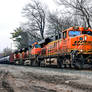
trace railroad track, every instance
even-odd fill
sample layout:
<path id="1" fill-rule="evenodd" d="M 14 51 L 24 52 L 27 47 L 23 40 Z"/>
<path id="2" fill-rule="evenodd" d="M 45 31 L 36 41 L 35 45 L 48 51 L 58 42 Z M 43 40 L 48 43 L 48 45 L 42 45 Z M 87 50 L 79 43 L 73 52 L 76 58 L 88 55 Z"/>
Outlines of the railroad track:
<path id="1" fill-rule="evenodd" d="M 80 90 L 80 89 L 84 91 L 77 91 L 78 92 L 92 92 L 92 71 L 87 70 L 83 70 L 67 69 L 62 69 L 58 68 L 60 69 L 55 68 L 43 67 L 37 67 L 25 66 L 21 66 L 17 65 L 17 66 L 14 65 L 0 64 L 0 71 L 10 72 L 8 73 L 14 76 L 14 78 L 19 78 L 21 79 L 18 81 L 21 81 L 23 77 L 23 80 L 26 79 L 24 80 L 28 79 L 32 79 L 33 83 L 34 83 L 35 80 L 40 82 L 40 81 L 44 82 L 43 81 L 50 84 L 54 85 L 55 84 L 60 86 L 59 89 L 61 86 L 62 85 L 70 87 L 68 88 L 72 87 L 76 89 Z M 54 91 L 57 92 L 68 92 L 66 91 Z M 37 85 L 39 85 L 37 84 L 36 85 L 35 87 L 39 87 Z M 40 87 L 40 89 L 41 88 L 43 87 Z M 76 91 L 72 91 L 75 92 L 76 92 Z M 14 80 L 16 79 L 12 79 Z M 37 82 L 35 83 L 39 83 Z M 44 85 L 40 85 L 42 86 Z"/>
<path id="2" fill-rule="evenodd" d="M 50 66 L 46 67 L 41 67 L 35 66 L 37 67 L 31 66 L 24 65 L 26 66 L 20 65 L 16 65 L 4 64 L 0 64 L 0 66 L 9 67 L 13 67 L 11 68 L 15 67 L 28 68 L 29 70 L 29 68 L 42 70 L 47 71 L 51 71 L 62 72 L 66 73 L 64 72 L 68 73 L 72 73 L 71 74 L 74 72 L 77 74 L 81 73 L 82 75 L 84 72 L 84 75 L 91 75 L 92 71 L 92 70 L 83 69 L 77 70 L 78 69 L 65 68 L 64 69 L 55 67 L 48 67 Z"/>

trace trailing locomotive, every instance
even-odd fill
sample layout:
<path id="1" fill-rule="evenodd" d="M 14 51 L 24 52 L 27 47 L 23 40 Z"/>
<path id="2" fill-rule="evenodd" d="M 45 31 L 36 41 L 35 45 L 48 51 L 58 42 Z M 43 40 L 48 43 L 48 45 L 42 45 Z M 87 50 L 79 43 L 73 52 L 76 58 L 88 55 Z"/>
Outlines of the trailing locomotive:
<path id="1" fill-rule="evenodd" d="M 67 29 L 61 32 L 62 36 L 60 39 L 52 41 L 49 39 L 48 38 L 43 41 L 38 43 L 36 42 L 31 46 L 33 47 L 29 49 L 27 48 L 26 47 L 23 51 L 23 49 L 19 51 L 14 52 L 16 53 L 11 54 L 10 58 L 10 62 L 17 64 L 27 64 L 33 66 L 40 66 L 45 65 L 43 66 L 50 65 L 54 65 L 58 67 L 71 67 L 80 68 L 89 67 L 91 66 L 92 68 L 92 29 L 88 28 L 80 27 L 72 27 Z"/>

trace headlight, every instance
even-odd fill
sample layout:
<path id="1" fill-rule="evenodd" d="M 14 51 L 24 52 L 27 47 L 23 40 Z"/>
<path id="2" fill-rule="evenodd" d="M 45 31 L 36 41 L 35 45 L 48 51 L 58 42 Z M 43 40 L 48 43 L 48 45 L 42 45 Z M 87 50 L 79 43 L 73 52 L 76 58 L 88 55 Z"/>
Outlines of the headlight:
<path id="1" fill-rule="evenodd" d="M 83 37 L 78 38 L 81 40 L 83 40 Z"/>
<path id="2" fill-rule="evenodd" d="M 81 52 L 83 52 L 82 48 L 80 51 Z"/>
<path id="3" fill-rule="evenodd" d="M 84 40 L 87 40 L 87 36 L 84 36 Z"/>

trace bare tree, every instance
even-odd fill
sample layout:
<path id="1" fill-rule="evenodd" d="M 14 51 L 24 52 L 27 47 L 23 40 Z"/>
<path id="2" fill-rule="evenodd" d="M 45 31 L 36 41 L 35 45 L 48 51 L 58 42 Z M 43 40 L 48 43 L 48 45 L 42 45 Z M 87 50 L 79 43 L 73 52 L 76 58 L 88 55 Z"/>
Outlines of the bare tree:
<path id="1" fill-rule="evenodd" d="M 34 41 L 40 41 L 42 39 L 39 33 L 36 31 L 34 30 L 33 32 L 31 27 L 32 25 L 31 26 L 29 22 L 26 23 L 22 23 L 21 26 L 25 33 L 26 31 L 27 33 L 29 38 L 29 42 L 36 40 Z"/>
<path id="2" fill-rule="evenodd" d="M 7 56 L 11 54 L 12 53 L 12 49 L 11 49 L 7 47 L 8 48 L 4 48 L 3 50 L 3 54 L 2 52 L 3 56 Z"/>
<path id="3" fill-rule="evenodd" d="M 28 18 L 30 25 L 30 29 L 31 27 L 30 31 L 35 31 L 40 32 L 40 34 L 43 40 L 44 36 L 44 32 L 45 24 L 45 17 L 46 17 L 44 8 L 43 7 L 40 2 L 36 1 L 37 0 L 32 0 L 32 2 L 26 5 L 24 9 L 23 10 L 23 14 L 26 15 L 24 16 Z"/>
<path id="4" fill-rule="evenodd" d="M 56 35 L 54 36 L 58 35 L 58 37 L 62 28 L 62 25 L 60 20 L 61 20 L 56 14 L 56 13 L 51 14 L 50 12 L 47 19 L 48 21 L 48 30 L 50 31 L 47 31 L 47 34 L 52 35 Z"/>
<path id="5" fill-rule="evenodd" d="M 85 21 L 85 25 L 89 27 L 91 27 L 91 23 L 89 22 L 91 22 L 92 14 L 92 5 L 91 7 L 92 1 L 90 0 L 56 0 L 59 1 L 60 6 L 61 5 L 63 5 L 67 8 L 70 8 L 70 11 L 67 12 L 74 14 L 75 15 L 81 16 L 80 17 L 79 21 L 81 18 L 83 21 L 84 23 Z M 72 13 L 72 11 L 73 11 L 73 12 Z"/>
<path id="6" fill-rule="evenodd" d="M 73 20 L 72 22 L 71 16 L 66 17 L 68 16 L 59 15 L 56 11 L 55 13 L 49 13 L 47 20 L 48 20 L 48 29 L 47 34 L 52 35 L 58 35 L 58 38 L 60 38 L 60 35 L 62 31 L 63 30 L 67 28 L 68 28 L 73 25 Z"/>

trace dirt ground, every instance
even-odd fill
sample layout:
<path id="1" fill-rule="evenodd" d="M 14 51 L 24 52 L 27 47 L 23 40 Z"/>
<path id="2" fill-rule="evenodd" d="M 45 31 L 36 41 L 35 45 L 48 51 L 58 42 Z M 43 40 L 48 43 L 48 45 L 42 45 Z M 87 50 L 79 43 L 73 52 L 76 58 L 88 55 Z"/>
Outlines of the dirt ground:
<path id="1" fill-rule="evenodd" d="M 42 68 L 38 68 L 30 67 L 24 66 L 26 67 L 20 66 L 3 65 L 0 65 L 0 92 L 92 92 L 92 75 L 91 71 L 89 72 L 85 71 L 65 70 L 58 69 Z"/>

